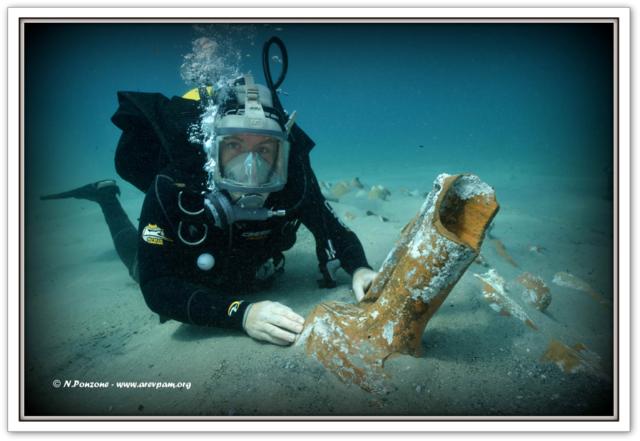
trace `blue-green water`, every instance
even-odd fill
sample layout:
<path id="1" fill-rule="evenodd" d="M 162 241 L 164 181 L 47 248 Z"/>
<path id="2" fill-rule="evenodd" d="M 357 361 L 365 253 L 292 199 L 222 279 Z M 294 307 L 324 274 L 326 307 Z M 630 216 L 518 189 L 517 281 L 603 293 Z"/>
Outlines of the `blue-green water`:
<path id="1" fill-rule="evenodd" d="M 286 110 L 298 110 L 298 122 L 318 144 L 313 157 L 318 166 L 346 164 L 356 171 L 365 164 L 426 162 L 446 165 L 450 171 L 503 168 L 522 163 L 546 172 L 602 176 L 602 170 L 611 167 L 613 127 L 612 42 L 611 24 L 363 24 L 341 25 L 324 24 L 259 25 L 242 32 L 225 32 L 236 37 L 238 50 L 244 54 L 241 71 L 250 71 L 262 82 L 261 45 L 271 35 L 279 35 L 287 45 L 290 60 L 288 76 L 282 88 L 289 95 L 281 97 Z M 50 24 L 28 24 L 26 36 L 25 71 L 26 175 L 28 198 L 45 187 L 59 188 L 105 176 L 114 176 L 113 155 L 120 131 L 108 121 L 116 107 L 116 90 L 159 92 L 168 96 L 181 95 L 189 88 L 180 77 L 179 67 L 191 47 L 191 40 L 200 35 L 189 24 Z"/>
<path id="2" fill-rule="evenodd" d="M 375 207 L 392 222 L 376 225 L 370 217 L 357 218 L 353 223 L 375 268 L 382 262 L 402 226 L 419 207 L 420 199 L 410 199 L 400 189 L 427 191 L 438 173 L 473 172 L 495 187 L 502 208 L 496 220 L 495 235 L 501 239 L 521 266 L 517 270 L 505 263 L 489 244 L 483 248 L 487 260 L 511 281 L 524 270 L 542 275 L 549 285 L 556 271 L 569 271 L 586 280 L 607 298 L 613 295 L 612 241 L 613 205 L 607 197 L 613 169 L 613 99 L 614 99 L 612 24 L 257 24 L 195 27 L 192 24 L 32 24 L 25 25 L 24 97 L 27 348 L 34 379 L 30 390 L 35 394 L 50 393 L 54 402 L 62 396 L 49 389 L 49 380 L 62 368 L 69 374 L 98 380 L 118 368 L 130 377 L 138 370 L 129 368 L 139 362 L 154 371 L 162 361 L 149 359 L 166 350 L 178 357 L 194 357 L 190 345 L 216 337 L 217 350 L 204 351 L 213 361 L 195 357 L 193 371 L 186 370 L 208 388 L 227 374 L 231 379 L 248 373 L 234 371 L 234 363 L 244 364 L 243 352 L 252 352 L 255 360 L 245 364 L 253 374 L 261 363 L 272 363 L 271 352 L 280 348 L 253 347 L 247 337 L 235 336 L 231 340 L 249 342 L 240 347 L 219 335 L 179 328 L 174 335 L 158 325 L 113 250 L 97 205 L 78 201 L 42 203 L 39 194 L 61 191 L 102 178 L 117 178 L 123 190 L 123 205 L 135 223 L 143 195 L 116 175 L 113 158 L 120 131 L 109 121 L 117 106 L 116 93 L 121 89 L 181 96 L 190 86 L 181 79 L 180 68 L 193 40 L 203 35 L 223 40 L 239 51 L 242 63 L 237 67 L 262 82 L 261 44 L 276 34 L 288 45 L 289 71 L 280 97 L 285 109 L 298 112 L 298 123 L 316 142 L 311 161 L 320 179 L 332 181 L 358 176 L 369 185 L 384 184 L 392 190 L 392 202 Z M 472 276 L 465 276 L 452 294 L 453 302 L 437 315 L 424 337 L 429 374 L 439 382 L 405 385 L 411 393 L 428 390 L 435 396 L 402 408 L 402 399 L 390 398 L 386 407 L 353 408 L 353 414 L 591 414 L 607 407 L 598 400 L 611 399 L 609 383 L 588 389 L 590 377 L 566 376 L 554 368 L 527 368 L 536 365 L 548 336 L 572 345 L 583 341 L 602 357 L 604 376 L 612 374 L 612 314 L 589 303 L 588 297 L 552 286 L 555 297 L 549 314 L 537 316 L 545 338 L 524 335 L 519 323 L 499 325 L 474 293 L 480 289 Z M 151 404 L 131 392 L 119 401 L 117 393 L 102 401 L 97 397 L 91 411 L 105 414 L 139 414 L 138 402 L 159 414 L 251 414 L 252 406 L 242 400 L 277 383 L 252 383 L 253 393 L 217 390 L 224 402 L 206 400 L 213 392 L 194 387 L 195 396 Z M 316 264 L 311 237 L 302 236 L 284 282 L 270 295 L 304 313 L 321 300 L 336 299 L 315 288 Z M 263 414 L 347 414 L 341 395 L 303 395 L 295 402 L 257 406 Z M 85 398 L 66 394 L 69 413 L 82 413 Z M 359 214 L 356 199 L 335 208 L 341 216 L 350 210 Z M 215 366 L 216 377 L 196 373 L 200 362 Z M 148 346 L 158 345 L 153 356 L 139 348 L 159 334 L 165 335 Z M 484 395 L 475 389 L 490 379 L 496 392 Z M 504 383 L 495 382 L 496 359 L 502 360 Z M 290 369 L 286 356 L 273 352 L 278 368 Z M 293 397 L 298 390 L 290 383 L 279 391 Z M 184 367 L 182 362 L 156 375 L 172 374 Z M 460 310 L 470 312 L 472 319 L 456 322 Z M 49 334 L 43 323 L 56 323 L 58 334 Z M 546 249 L 543 255 L 528 252 L 532 244 Z M 297 297 L 286 296 L 292 285 L 303 293 Z M 419 361 L 400 362 L 419 370 Z M 440 374 L 450 369 L 459 381 Z M 219 350 L 228 349 L 234 355 L 224 358 Z M 484 272 L 484 268 L 471 267 L 469 272 Z M 469 331 L 461 323 L 473 323 Z"/>

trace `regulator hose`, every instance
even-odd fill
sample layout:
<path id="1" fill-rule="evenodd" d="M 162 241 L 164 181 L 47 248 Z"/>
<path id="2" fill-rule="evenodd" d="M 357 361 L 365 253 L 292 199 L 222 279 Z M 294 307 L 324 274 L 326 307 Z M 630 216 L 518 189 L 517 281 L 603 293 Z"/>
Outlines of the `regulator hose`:
<path id="1" fill-rule="evenodd" d="M 288 69 L 288 54 L 284 42 L 279 38 L 274 36 L 267 40 L 263 46 L 262 59 L 263 69 L 267 86 L 271 92 L 274 108 L 281 112 L 284 118 L 285 114 L 284 109 L 279 99 L 277 92 L 278 87 L 283 83 Z M 271 72 L 269 53 L 270 49 L 274 43 L 280 50 L 282 58 L 282 70 L 278 79 L 274 84 Z"/>

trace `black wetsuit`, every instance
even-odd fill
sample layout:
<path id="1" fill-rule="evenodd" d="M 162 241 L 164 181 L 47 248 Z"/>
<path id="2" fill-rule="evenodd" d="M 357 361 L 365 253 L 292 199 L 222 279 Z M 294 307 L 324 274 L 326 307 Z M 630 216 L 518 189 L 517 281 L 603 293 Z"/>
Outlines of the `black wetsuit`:
<path id="1" fill-rule="evenodd" d="M 264 205 L 275 210 L 285 210 L 286 215 L 263 221 L 236 222 L 228 228 L 217 228 L 201 194 L 206 177 L 202 169 L 203 157 L 200 147 L 187 141 L 188 124 L 193 123 L 198 115 L 194 102 L 175 97 L 170 100 L 157 94 L 119 93 L 120 107 L 111 120 L 124 131 L 117 150 L 131 152 L 138 142 L 166 151 L 165 142 L 183 144 L 191 154 L 168 152 L 172 160 L 162 159 L 164 166 L 149 184 L 139 221 L 137 256 L 129 270 L 139 282 L 147 305 L 162 317 L 198 325 L 237 328 L 241 328 L 243 315 L 249 303 L 243 301 L 242 295 L 268 285 L 272 278 L 255 276 L 270 263 L 277 269 L 283 262 L 283 251 L 293 247 L 300 222 L 314 234 L 319 267 L 327 278 L 327 261 L 339 262 L 341 267 L 351 275 L 359 267 L 369 267 L 362 245 L 355 234 L 340 222 L 322 195 L 316 178 L 310 166 L 308 153 L 293 145 L 290 157 L 288 182 L 283 190 L 270 194 Z M 213 256 L 214 267 L 198 266 L 198 258 Z M 126 178 L 125 161 L 117 156 L 116 165 L 120 174 Z M 140 188 L 146 181 L 128 179 Z"/>

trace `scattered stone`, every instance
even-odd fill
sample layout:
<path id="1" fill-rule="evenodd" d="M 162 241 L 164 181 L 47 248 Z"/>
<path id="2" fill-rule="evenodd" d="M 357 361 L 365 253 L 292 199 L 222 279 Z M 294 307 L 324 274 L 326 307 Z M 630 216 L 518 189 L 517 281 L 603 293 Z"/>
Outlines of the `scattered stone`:
<path id="1" fill-rule="evenodd" d="M 574 374 L 579 372 L 583 372 L 608 379 L 601 366 L 601 359 L 599 355 L 591 351 L 582 343 L 578 343 L 570 347 L 557 340 L 552 339 L 546 351 L 541 357 L 541 361 L 546 362 L 554 362 L 565 374 Z"/>
<path id="2" fill-rule="evenodd" d="M 526 272 L 518 276 L 517 280 L 523 287 L 522 293 L 525 301 L 540 311 L 545 311 L 551 303 L 552 297 L 548 286 L 544 283 L 543 279 L 530 273 Z"/>
<path id="3" fill-rule="evenodd" d="M 341 181 L 331 186 L 330 191 L 331 195 L 334 197 L 339 199 L 339 198 L 343 196 L 351 190 L 351 189 L 350 185 L 346 182 L 345 181 Z"/>
<path id="4" fill-rule="evenodd" d="M 361 182 L 358 177 L 355 177 L 351 182 L 351 187 L 359 189 L 363 189 L 364 187 L 364 186 Z"/>
<path id="5" fill-rule="evenodd" d="M 545 250 L 546 252 L 546 248 L 539 246 L 535 245 L 531 245 L 529 248 L 529 251 L 534 254 L 540 255 L 544 253 Z"/>
<path id="6" fill-rule="evenodd" d="M 369 199 L 379 199 L 385 201 L 386 201 L 391 194 L 390 191 L 381 185 L 376 185 L 372 186 L 368 194 Z"/>
<path id="7" fill-rule="evenodd" d="M 348 211 L 344 214 L 345 219 L 350 220 L 352 220 L 356 218 L 356 215 Z"/>
<path id="8" fill-rule="evenodd" d="M 509 263 L 513 266 L 517 268 L 519 268 L 519 266 L 512 257 L 511 257 L 502 241 L 494 237 L 491 239 L 494 244 L 499 255 L 502 257 Z"/>
<path id="9" fill-rule="evenodd" d="M 367 210 L 366 213 L 367 216 L 376 216 L 382 222 L 388 222 L 389 220 L 389 219 L 383 216 L 377 214 L 369 210 Z"/>
<path id="10" fill-rule="evenodd" d="M 485 258 L 480 254 L 475 258 L 473 263 L 480 265 L 486 268 L 489 268 L 489 265 Z"/>
<path id="11" fill-rule="evenodd" d="M 553 276 L 552 282 L 559 286 L 566 287 L 585 292 L 590 295 L 592 299 L 603 305 L 609 306 L 610 302 L 606 299 L 598 292 L 591 287 L 587 282 L 572 274 L 567 272 L 558 272 Z"/>
<path id="12" fill-rule="evenodd" d="M 325 199 L 331 202 L 338 202 L 338 199 L 334 197 L 331 193 L 331 187 L 327 183 L 323 181 L 319 181 L 319 184 L 321 191 L 322 194 Z"/>
<path id="13" fill-rule="evenodd" d="M 472 274 L 484 283 L 482 289 L 484 299 L 488 302 L 490 307 L 501 315 L 508 316 L 513 316 L 521 321 L 533 330 L 538 330 L 537 326 L 532 321 L 521 306 L 511 299 L 507 293 L 506 284 L 503 278 L 492 268 L 487 273 L 481 274 Z"/>

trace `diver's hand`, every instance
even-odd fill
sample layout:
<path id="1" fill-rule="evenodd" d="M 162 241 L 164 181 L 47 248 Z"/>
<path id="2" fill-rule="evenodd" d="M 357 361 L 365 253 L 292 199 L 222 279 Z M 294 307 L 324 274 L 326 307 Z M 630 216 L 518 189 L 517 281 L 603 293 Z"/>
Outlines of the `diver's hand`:
<path id="1" fill-rule="evenodd" d="M 373 280 L 377 275 L 378 273 L 370 269 L 365 267 L 361 267 L 356 270 L 353 275 L 352 282 L 352 288 L 356 297 L 357 301 L 360 302 L 364 296 L 366 291 L 370 286 Z"/>
<path id="2" fill-rule="evenodd" d="M 304 318 L 297 314 L 290 308 L 278 302 L 266 301 L 250 304 L 245 313 L 243 327 L 248 335 L 257 340 L 266 341 L 274 344 L 283 345 L 288 345 L 294 342 L 297 335 L 303 330 Z"/>

